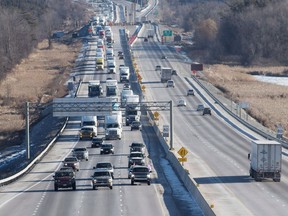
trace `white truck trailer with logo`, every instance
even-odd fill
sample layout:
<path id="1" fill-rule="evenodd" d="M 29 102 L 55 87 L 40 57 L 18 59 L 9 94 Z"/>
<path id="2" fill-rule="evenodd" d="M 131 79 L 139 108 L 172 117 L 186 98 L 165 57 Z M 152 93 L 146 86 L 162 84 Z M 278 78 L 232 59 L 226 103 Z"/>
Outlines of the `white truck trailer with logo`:
<path id="1" fill-rule="evenodd" d="M 256 181 L 260 181 L 266 178 L 271 178 L 276 182 L 280 182 L 281 175 L 282 155 L 282 146 L 279 142 L 271 140 L 255 140 L 257 141 L 252 141 L 251 146 L 251 152 L 247 155 L 250 160 L 250 176 L 256 180 Z"/>
<path id="2" fill-rule="evenodd" d="M 172 76 L 172 69 L 168 67 L 162 67 L 161 70 L 161 83 L 165 83 L 169 80 L 171 80 Z"/>
<path id="3" fill-rule="evenodd" d="M 139 95 L 129 95 L 126 97 L 125 114 L 126 126 L 130 125 L 133 121 L 140 121 L 141 112 L 140 109 Z"/>
<path id="4" fill-rule="evenodd" d="M 113 139 L 119 139 L 119 141 L 122 137 L 122 111 L 114 111 L 109 115 L 105 116 L 105 138 L 106 140 Z"/>
<path id="5" fill-rule="evenodd" d="M 112 97 L 110 96 L 114 97 L 116 96 L 117 98 L 118 94 L 118 84 L 117 80 L 106 80 L 106 96 L 108 97 Z"/>

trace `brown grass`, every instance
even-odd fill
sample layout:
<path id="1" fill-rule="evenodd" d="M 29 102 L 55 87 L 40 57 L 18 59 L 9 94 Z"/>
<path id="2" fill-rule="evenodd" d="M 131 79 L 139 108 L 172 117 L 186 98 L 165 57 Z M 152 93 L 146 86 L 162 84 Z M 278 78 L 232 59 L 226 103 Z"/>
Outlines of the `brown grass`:
<path id="1" fill-rule="evenodd" d="M 53 49 L 47 49 L 48 43 L 46 40 L 41 43 L 38 46 L 30 56 L 22 61 L 21 64 L 17 65 L 0 84 L 0 126 L 1 130 L 0 135 L 0 148 L 3 143 L 3 141 L 12 135 L 14 131 L 19 131 L 23 130 L 25 122 L 23 112 L 24 106 L 24 102 L 40 102 L 45 103 L 55 97 L 61 97 L 67 93 L 65 83 L 67 80 L 77 53 L 79 52 L 81 43 L 73 43 L 68 46 L 60 43 L 53 43 Z"/>
<path id="2" fill-rule="evenodd" d="M 287 67 L 258 67 L 254 66 L 252 67 L 230 66 L 217 64 L 219 65 L 212 65 L 206 66 L 207 68 L 204 72 L 208 81 L 224 90 L 227 97 L 237 102 L 248 102 L 250 106 L 249 113 L 260 122 L 264 125 L 275 131 L 276 129 L 275 125 L 280 123 L 284 128 L 288 128 L 288 87 L 260 82 L 255 79 L 250 75 L 248 73 L 256 71 L 266 73 L 282 74 L 285 71 L 287 71 Z M 287 132 L 284 134 L 287 136 Z"/>

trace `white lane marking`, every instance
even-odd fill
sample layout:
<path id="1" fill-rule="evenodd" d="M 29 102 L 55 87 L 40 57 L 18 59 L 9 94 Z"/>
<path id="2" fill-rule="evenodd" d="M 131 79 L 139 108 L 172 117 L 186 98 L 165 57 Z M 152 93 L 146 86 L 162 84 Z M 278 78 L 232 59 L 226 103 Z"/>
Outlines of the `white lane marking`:
<path id="1" fill-rule="evenodd" d="M 8 199 L 4 202 L 1 204 L 0 203 L 0 208 L 1 208 L 8 203 L 19 196 L 25 193 L 34 187 L 41 183 L 45 181 L 46 179 L 51 178 L 51 176 L 55 173 L 52 173 L 50 174 L 43 179 L 27 188 L 21 192 L 13 196 L 9 199 Z M 67 154 L 62 157 L 61 161 L 62 161 L 70 154 L 70 150 Z M 58 170 L 62 164 L 63 163 L 59 163 L 59 164 L 56 168 L 55 170 Z M 79 140 L 79 138 L 75 143 L 74 141 L 73 148 L 75 147 Z M 49 187 L 50 183 L 50 181 L 48 185 Z M 46 191 L 48 188 L 47 186 Z M 4 191 L 3 193 L 5 193 Z"/>

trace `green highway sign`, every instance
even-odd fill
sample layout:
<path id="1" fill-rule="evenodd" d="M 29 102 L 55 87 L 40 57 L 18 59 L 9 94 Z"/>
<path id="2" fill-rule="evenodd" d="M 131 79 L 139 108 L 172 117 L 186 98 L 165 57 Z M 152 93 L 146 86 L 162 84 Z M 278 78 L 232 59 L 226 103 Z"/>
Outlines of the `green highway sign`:
<path id="1" fill-rule="evenodd" d="M 172 36 L 173 32 L 172 34 L 172 30 L 163 30 L 163 36 Z"/>

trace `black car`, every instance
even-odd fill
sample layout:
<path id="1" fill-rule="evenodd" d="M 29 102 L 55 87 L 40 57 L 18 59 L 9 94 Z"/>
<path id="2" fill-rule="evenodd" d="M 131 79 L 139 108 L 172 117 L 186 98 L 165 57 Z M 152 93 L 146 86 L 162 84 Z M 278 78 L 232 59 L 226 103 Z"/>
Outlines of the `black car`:
<path id="1" fill-rule="evenodd" d="M 140 130 L 141 131 L 142 129 L 142 125 L 140 121 L 132 121 L 131 126 L 131 131 L 134 130 Z"/>
<path id="2" fill-rule="evenodd" d="M 172 71 L 172 75 L 176 75 L 177 76 L 178 75 L 176 70 L 174 68 Z"/>
<path id="3" fill-rule="evenodd" d="M 100 147 L 103 143 L 104 139 L 101 137 L 95 137 L 92 139 L 91 148 L 93 148 Z"/>
<path id="4" fill-rule="evenodd" d="M 131 88 L 130 84 L 128 83 L 124 83 L 123 88 L 123 89 L 127 89 L 130 90 Z"/>
<path id="5" fill-rule="evenodd" d="M 209 107 L 205 107 L 203 110 L 203 114 L 201 115 L 206 115 L 207 114 L 211 115 L 211 109 Z"/>
<path id="6" fill-rule="evenodd" d="M 101 146 L 100 150 L 100 154 L 110 154 L 110 153 L 114 154 L 114 146 L 112 144 L 108 143 L 103 143 Z"/>

